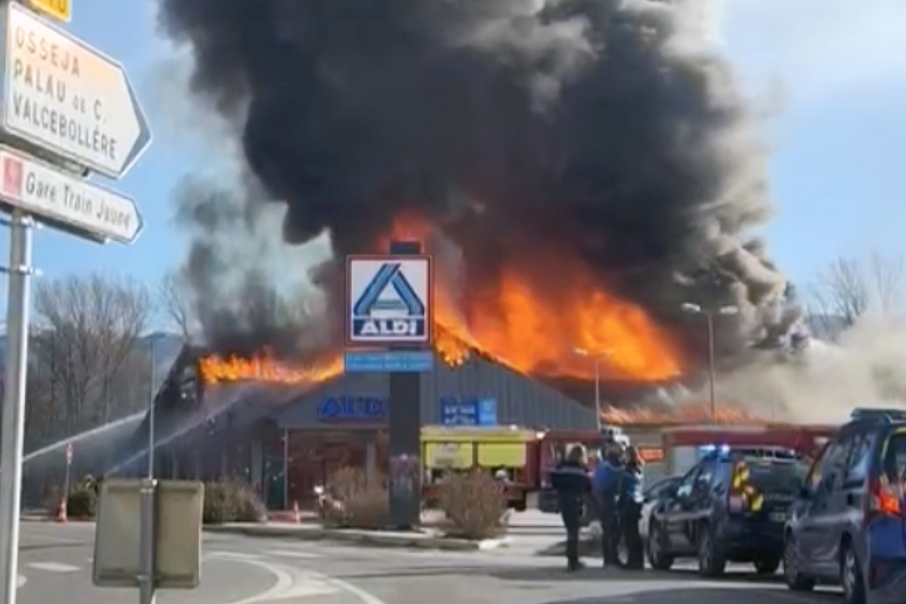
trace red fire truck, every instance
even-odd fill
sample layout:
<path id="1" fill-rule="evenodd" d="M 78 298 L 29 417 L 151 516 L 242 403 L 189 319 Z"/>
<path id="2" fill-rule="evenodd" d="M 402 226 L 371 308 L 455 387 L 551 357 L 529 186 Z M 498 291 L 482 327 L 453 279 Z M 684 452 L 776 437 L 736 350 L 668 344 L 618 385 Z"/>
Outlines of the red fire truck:
<path id="1" fill-rule="evenodd" d="M 664 476 L 670 476 L 684 473 L 698 461 L 704 447 L 716 445 L 782 447 L 787 448 L 807 457 L 813 457 L 839 429 L 834 426 L 802 426 L 782 424 L 770 424 L 762 426 L 736 427 L 724 426 L 692 426 L 668 428 L 663 431 L 664 461 Z"/>

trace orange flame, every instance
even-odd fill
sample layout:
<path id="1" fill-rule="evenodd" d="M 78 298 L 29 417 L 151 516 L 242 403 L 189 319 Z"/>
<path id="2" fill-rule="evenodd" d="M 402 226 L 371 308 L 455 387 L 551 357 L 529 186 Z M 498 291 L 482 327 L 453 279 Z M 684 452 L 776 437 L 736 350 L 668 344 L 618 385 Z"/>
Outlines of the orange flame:
<path id="1" fill-rule="evenodd" d="M 275 359 L 270 351 L 264 351 L 251 358 L 209 356 L 198 360 L 198 372 L 204 382 L 209 383 L 248 381 L 261 381 L 274 383 L 293 384 L 320 383 L 343 372 L 342 360 L 338 358 L 323 364 L 306 367 L 291 367 Z"/>
<path id="2" fill-rule="evenodd" d="M 592 380 L 598 371 L 603 379 L 625 379 L 643 381 L 664 381 L 680 377 L 682 368 L 677 349 L 668 334 L 651 320 L 640 307 L 620 299 L 603 289 L 588 269 L 579 262 L 557 260 L 552 266 L 560 281 L 558 288 L 544 288 L 525 275 L 532 274 L 532 266 L 513 266 L 503 271 L 491 293 L 471 296 L 459 296 L 450 276 L 436 270 L 434 288 L 435 348 L 441 358 L 451 366 L 462 365 L 473 352 L 478 352 L 519 372 L 542 377 L 570 377 Z M 283 365 L 266 352 L 251 359 L 208 357 L 199 362 L 200 373 L 205 382 L 256 380 L 284 383 L 317 383 L 342 373 L 342 360 L 337 358 L 325 364 L 302 368 Z M 392 239 L 427 241 L 433 235 L 430 225 L 416 217 L 404 216 L 396 221 L 382 248 Z"/>
<path id="3" fill-rule="evenodd" d="M 598 284 L 589 270 L 579 262 L 557 259 L 553 270 L 561 275 L 557 288 L 544 288 L 523 275 L 532 273 L 531 269 L 520 271 L 521 266 L 509 267 L 500 275 L 493 292 L 459 299 L 452 293 L 461 289 L 448 282 L 452 280 L 440 270 L 435 271 L 434 309 L 435 313 L 435 346 L 443 359 L 453 366 L 462 364 L 474 349 L 522 373 L 545 377 L 572 377 L 592 380 L 598 368 L 603 378 L 648 381 L 665 381 L 680 377 L 682 370 L 676 346 L 667 333 L 652 321 L 640 307 L 611 295 Z M 396 239 L 428 241 L 432 233 L 430 225 L 412 216 L 403 216 L 395 222 L 392 237 Z"/>

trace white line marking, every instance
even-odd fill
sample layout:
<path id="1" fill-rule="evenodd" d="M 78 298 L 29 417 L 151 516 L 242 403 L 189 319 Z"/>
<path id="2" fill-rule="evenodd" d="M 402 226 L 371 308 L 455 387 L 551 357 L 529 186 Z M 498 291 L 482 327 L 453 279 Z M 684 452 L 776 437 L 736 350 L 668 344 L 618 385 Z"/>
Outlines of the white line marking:
<path id="1" fill-rule="evenodd" d="M 207 553 L 210 556 L 221 558 L 241 560 L 258 560 L 263 559 L 261 555 L 227 551 L 215 551 Z"/>
<path id="2" fill-rule="evenodd" d="M 319 576 L 314 573 L 303 573 L 277 565 L 249 558 L 237 558 L 236 561 L 257 566 L 273 574 L 277 579 L 274 585 L 269 589 L 256 595 L 234 602 L 229 604 L 253 604 L 278 600 L 286 600 L 310 596 L 335 594 L 337 589 Z"/>
<path id="3" fill-rule="evenodd" d="M 345 581 L 324 575 L 322 578 L 326 582 L 335 586 L 339 589 L 345 591 L 359 599 L 364 604 L 385 604 L 383 601 L 372 594 L 360 588 Z"/>
<path id="4" fill-rule="evenodd" d="M 266 553 L 270 555 L 277 556 L 295 558 L 301 558 L 308 559 L 320 557 L 316 554 L 304 552 L 283 550 L 267 550 Z"/>
<path id="5" fill-rule="evenodd" d="M 35 569 L 58 573 L 68 573 L 80 571 L 80 568 L 76 566 L 54 562 L 37 562 L 28 564 L 28 566 Z"/>
<path id="6" fill-rule="evenodd" d="M 19 574 L 18 576 L 17 574 L 17 588 L 22 588 L 27 582 L 27 578 L 23 575 Z"/>

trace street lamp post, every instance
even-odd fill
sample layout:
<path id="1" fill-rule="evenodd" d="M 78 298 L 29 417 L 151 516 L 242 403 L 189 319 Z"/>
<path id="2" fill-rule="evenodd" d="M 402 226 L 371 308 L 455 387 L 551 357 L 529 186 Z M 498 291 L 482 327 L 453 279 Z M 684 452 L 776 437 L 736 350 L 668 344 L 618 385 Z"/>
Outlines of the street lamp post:
<path id="1" fill-rule="evenodd" d="M 684 312 L 704 315 L 706 319 L 708 334 L 709 368 L 709 388 L 710 410 L 711 420 L 713 424 L 717 424 L 716 381 L 715 354 L 714 321 L 713 317 L 714 311 L 702 308 L 699 304 L 685 303 L 680 306 Z M 721 315 L 733 315 L 737 314 L 739 310 L 736 306 L 729 305 L 718 308 L 716 312 Z"/>
<path id="2" fill-rule="evenodd" d="M 593 360 L 595 371 L 595 401 L 596 423 L 598 432 L 600 433 L 602 426 L 600 391 L 600 361 L 602 357 L 609 357 L 612 351 L 601 351 L 597 353 L 591 352 L 585 349 L 577 348 L 573 351 L 579 355 Z"/>

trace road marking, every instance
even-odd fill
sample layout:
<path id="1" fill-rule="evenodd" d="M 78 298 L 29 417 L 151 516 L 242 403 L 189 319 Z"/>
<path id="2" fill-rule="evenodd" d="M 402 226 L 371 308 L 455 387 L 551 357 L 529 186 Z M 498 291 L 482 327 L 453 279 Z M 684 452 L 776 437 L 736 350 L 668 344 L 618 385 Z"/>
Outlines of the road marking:
<path id="1" fill-rule="evenodd" d="M 215 551 L 207 553 L 209 554 L 207 555 L 221 558 L 241 560 L 261 560 L 263 556 L 256 554 L 251 554 L 239 552 L 225 551 Z"/>
<path id="2" fill-rule="evenodd" d="M 308 559 L 320 557 L 316 554 L 310 553 L 297 551 L 279 550 L 267 550 L 266 553 L 270 555 L 284 557 L 299 558 Z"/>
<path id="3" fill-rule="evenodd" d="M 275 584 L 267 590 L 258 594 L 238 601 L 229 604 L 256 604 L 275 601 L 284 601 L 304 597 L 329 595 L 337 593 L 338 589 L 316 573 L 303 572 L 251 558 L 235 558 L 236 561 L 257 566 L 273 574 L 276 578 Z"/>
<path id="4" fill-rule="evenodd" d="M 324 581 L 335 586 L 339 589 L 348 593 L 356 597 L 364 604 L 385 604 L 383 601 L 372 594 L 352 584 L 342 580 L 324 575 L 322 577 Z"/>
<path id="5" fill-rule="evenodd" d="M 22 588 L 27 582 L 27 578 L 23 575 L 19 574 L 18 576 L 17 574 L 17 588 Z"/>
<path id="6" fill-rule="evenodd" d="M 69 573 L 81 570 L 79 567 L 67 564 L 52 562 L 36 562 L 28 564 L 28 566 L 35 569 L 58 573 Z"/>

